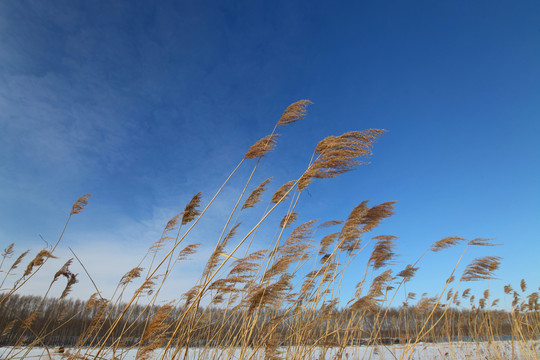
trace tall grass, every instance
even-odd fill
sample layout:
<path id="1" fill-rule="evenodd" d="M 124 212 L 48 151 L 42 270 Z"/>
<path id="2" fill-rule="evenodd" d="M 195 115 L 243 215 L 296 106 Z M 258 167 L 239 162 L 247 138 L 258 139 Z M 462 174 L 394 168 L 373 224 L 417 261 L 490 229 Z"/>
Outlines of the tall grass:
<path id="1" fill-rule="evenodd" d="M 399 359 L 410 359 L 421 342 L 447 341 L 454 344 L 466 338 L 478 344 L 482 341 L 496 342 L 502 336 L 510 336 L 513 356 L 537 358 L 536 342 L 540 330 L 538 292 L 527 293 L 525 280 L 516 291 L 508 284 L 504 290 L 512 299 L 512 310 L 495 310 L 499 299 L 492 300 L 488 289 L 477 301 L 468 289 L 460 290 L 467 282 L 492 279 L 502 259 L 496 256 L 483 256 L 469 263 L 461 275 L 456 273 L 465 253 L 472 247 L 493 245 L 489 239 L 466 239 L 458 237 L 447 237 L 437 241 L 412 264 L 396 269 L 395 237 L 390 235 L 369 236 L 370 232 L 393 214 L 395 200 L 373 205 L 364 200 L 353 208 L 346 219 L 313 220 L 298 224 L 298 206 L 305 191 L 313 181 L 337 177 L 366 163 L 378 138 L 384 135 L 385 130 L 371 129 L 327 137 L 319 142 L 304 170 L 295 178 L 278 187 L 271 196 L 264 196 L 271 185 L 271 177 L 259 184 L 251 184 L 260 161 L 277 146 L 279 128 L 302 120 L 311 101 L 300 100 L 286 109 L 270 134 L 255 142 L 216 192 L 204 205 L 202 193 L 197 193 L 182 211 L 166 224 L 160 239 L 150 247 L 145 257 L 149 266 L 144 269 L 140 263 L 123 276 L 113 294 L 102 294 L 95 284 L 96 292 L 85 302 L 66 299 L 79 279 L 70 270 L 73 260 L 68 260 L 56 273 L 50 285 L 64 278 L 66 285 L 59 299 L 50 299 L 49 292 L 37 297 L 20 296 L 18 292 L 54 255 L 72 216 L 80 214 L 88 204 L 90 195 L 83 195 L 73 206 L 61 235 L 54 245 L 38 252 L 18 276 L 19 266 L 27 259 L 28 251 L 14 258 L 14 244 L 5 248 L 0 265 L 2 273 L 0 301 L 0 342 L 11 346 L 0 356 L 4 359 L 24 358 L 34 346 L 48 348 L 57 343 L 71 344 L 70 359 L 83 358 L 106 359 L 121 358 L 129 349 L 136 349 L 136 359 L 186 359 L 191 348 L 197 347 L 201 358 L 232 358 L 301 359 L 330 354 L 337 359 L 347 355 L 349 346 L 369 344 L 371 351 L 362 357 L 371 357 L 379 347 L 400 343 Z M 223 222 L 223 227 L 198 281 L 179 298 L 165 305 L 156 305 L 160 293 L 170 282 L 170 276 L 176 266 L 197 253 L 200 244 L 190 243 L 190 235 L 239 168 L 247 162 L 253 162 L 250 174 Z M 423 257 L 458 245 L 463 249 L 439 294 L 431 297 L 407 293 L 402 304 L 394 304 L 418 270 Z M 276 226 L 276 234 L 266 248 L 255 247 L 258 231 L 277 208 L 286 209 L 286 214 Z M 370 251 L 351 298 L 343 298 L 344 275 L 356 267 L 361 255 Z M 239 224 L 245 213 L 262 202 L 266 198 L 270 199 L 262 216 L 241 233 Z M 508 354 L 495 351 L 488 356 L 502 359 Z M 136 284 L 136 291 L 130 292 L 130 284 Z"/>

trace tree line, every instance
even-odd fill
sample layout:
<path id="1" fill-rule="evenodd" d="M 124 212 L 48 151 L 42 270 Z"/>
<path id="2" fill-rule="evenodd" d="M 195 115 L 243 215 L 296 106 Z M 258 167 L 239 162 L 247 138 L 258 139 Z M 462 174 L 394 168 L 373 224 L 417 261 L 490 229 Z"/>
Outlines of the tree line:
<path id="1" fill-rule="evenodd" d="M 316 310 L 305 309 L 292 314 L 279 310 L 267 311 L 260 314 L 254 331 L 246 335 L 241 322 L 246 318 L 248 309 L 237 307 L 226 309 L 201 307 L 198 311 L 197 321 L 190 324 L 193 328 L 178 333 L 174 341 L 184 345 L 187 340 L 190 346 L 211 346 L 223 345 L 223 341 L 230 341 L 247 336 L 255 342 L 268 331 L 268 324 L 276 323 L 274 340 L 283 345 L 306 344 L 328 345 L 343 342 L 343 336 L 347 336 L 349 344 L 358 344 L 368 342 L 406 341 L 414 338 L 428 319 L 428 312 L 423 310 L 420 305 L 402 307 L 359 312 L 349 309 L 338 309 L 336 305 L 330 304 Z M 93 298 L 89 300 L 45 298 L 38 296 L 13 294 L 0 307 L 0 345 L 19 345 L 32 343 L 38 345 L 91 346 L 98 343 L 108 335 L 108 343 L 123 346 L 132 346 L 150 341 L 153 336 L 144 336 L 158 317 L 163 330 L 160 336 L 173 336 L 174 320 L 183 315 L 184 307 L 167 305 L 165 312 L 163 306 L 147 306 L 139 304 L 110 304 L 104 299 Z M 451 338 L 508 336 L 512 334 L 512 314 L 504 310 L 441 308 L 435 310 L 437 316 L 432 316 L 427 325 L 434 328 L 428 340 Z M 182 338 L 185 333 L 190 333 L 189 339 Z M 356 323 L 353 330 L 346 324 Z M 359 317 L 363 318 L 361 322 L 353 321 Z"/>

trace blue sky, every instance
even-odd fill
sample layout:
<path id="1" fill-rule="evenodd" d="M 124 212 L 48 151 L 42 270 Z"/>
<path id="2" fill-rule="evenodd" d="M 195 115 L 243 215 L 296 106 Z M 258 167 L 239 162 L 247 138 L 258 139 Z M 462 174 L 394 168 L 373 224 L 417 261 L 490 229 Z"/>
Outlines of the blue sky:
<path id="1" fill-rule="evenodd" d="M 319 139 L 369 127 L 389 130 L 376 144 L 371 163 L 336 179 L 316 181 L 302 197 L 298 210 L 303 221 L 345 219 L 354 206 L 369 198 L 372 205 L 397 199 L 396 213 L 372 234 L 396 234 L 401 265 L 412 262 L 435 241 L 449 235 L 495 238 L 501 247 L 470 249 L 463 264 L 480 255 L 504 256 L 498 280 L 490 282 L 493 294 L 501 295 L 503 284 L 517 284 L 523 276 L 536 289 L 540 275 L 537 259 L 540 248 L 540 5 L 536 1 L 374 2 L 345 1 L 335 4 L 314 1 L 258 2 L 141 2 L 20 1 L 0 3 L 0 242 L 3 247 L 14 241 L 18 252 L 43 246 L 40 234 L 51 243 L 57 238 L 75 199 L 86 193 L 93 194 L 88 209 L 72 221 L 58 254 L 69 259 L 68 245 L 84 260 L 103 290 L 112 289 L 122 274 L 134 267 L 147 248 L 158 238 L 164 225 L 200 190 L 206 202 L 254 142 L 269 133 L 287 105 L 302 98 L 314 101 L 305 120 L 283 128 L 276 150 L 262 161 L 252 186 L 273 175 L 267 196 L 283 183 L 302 174 Z M 204 259 L 213 246 L 217 232 L 250 171 L 253 164 L 244 164 L 191 239 L 206 244 L 195 260 Z M 409 285 L 410 291 L 437 293 L 459 257 L 460 248 L 426 256 L 415 281 Z M 197 276 L 196 265 L 181 267 L 178 290 Z M 82 274 L 75 296 L 86 297 L 92 292 Z M 364 261 L 359 258 L 346 285 L 355 286 L 355 272 L 362 273 Z M 270 218 L 274 223 L 266 232 L 273 233 L 282 213 Z M 40 284 L 33 284 L 26 291 L 39 291 Z M 64 262 L 55 259 L 53 272 Z M 482 291 L 487 283 L 473 284 Z M 269 239 L 259 236 L 259 246 Z"/>

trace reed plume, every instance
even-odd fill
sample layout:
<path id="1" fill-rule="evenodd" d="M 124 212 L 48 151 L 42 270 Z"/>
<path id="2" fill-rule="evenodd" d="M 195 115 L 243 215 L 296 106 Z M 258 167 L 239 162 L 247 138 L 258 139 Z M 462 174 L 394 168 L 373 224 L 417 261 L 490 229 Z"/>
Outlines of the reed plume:
<path id="1" fill-rule="evenodd" d="M 366 232 L 371 231 L 374 227 L 378 226 L 383 219 L 392 215 L 395 201 L 386 202 L 370 208 L 367 205 L 367 201 L 364 201 L 354 208 L 351 212 L 348 218 L 344 224 L 339 236 L 340 241 L 338 245 L 340 249 L 351 253 L 360 247 L 361 235 Z"/>
<path id="2" fill-rule="evenodd" d="M 438 302 L 438 298 L 436 297 L 422 297 L 418 302 L 415 308 L 419 313 L 423 313 L 423 314 L 434 311 L 436 308 L 440 306 Z"/>
<path id="3" fill-rule="evenodd" d="M 47 258 L 56 258 L 58 257 L 52 255 L 48 250 L 41 250 L 36 256 L 28 265 L 24 273 L 24 277 L 25 276 L 29 275 L 32 271 L 34 267 L 39 266 L 43 264 Z"/>
<path id="4" fill-rule="evenodd" d="M 525 293 L 527 286 L 525 279 L 521 279 L 520 283 L 520 287 L 523 293 L 524 291 Z"/>
<path id="5" fill-rule="evenodd" d="M 171 231 L 177 226 L 180 221 L 180 216 L 183 216 L 184 212 L 178 214 L 168 221 L 164 230 L 164 232 L 168 232 Z"/>
<path id="6" fill-rule="evenodd" d="M 379 225 L 382 220 L 393 215 L 394 213 L 393 208 L 394 210 L 394 204 L 398 201 L 388 201 L 375 206 L 369 209 L 365 216 L 365 218 L 363 222 L 364 226 L 363 228 L 363 232 L 368 232 Z"/>
<path id="7" fill-rule="evenodd" d="M 355 311 L 362 310 L 376 312 L 379 310 L 379 306 L 380 300 L 368 294 L 368 295 L 361 297 L 357 300 L 350 306 L 351 310 L 357 310 Z"/>
<path id="8" fill-rule="evenodd" d="M 99 292 L 97 292 L 92 294 L 87 302 L 87 304 L 85 308 L 86 310 L 101 306 L 102 304 L 106 304 L 108 301 L 102 298 Z"/>
<path id="9" fill-rule="evenodd" d="M 374 248 L 368 262 L 374 269 L 378 269 L 387 265 L 391 262 L 391 260 L 395 255 L 392 249 L 395 247 L 394 241 L 397 237 L 389 235 L 379 235 L 372 238 L 378 240 L 374 247 Z"/>
<path id="10" fill-rule="evenodd" d="M 339 248 L 343 250 L 348 250 L 352 251 L 356 247 L 360 237 L 362 233 L 362 229 L 363 221 L 369 209 L 367 205 L 368 201 L 366 200 L 361 203 L 354 208 L 349 215 L 343 226 L 339 236 L 340 241 Z"/>
<path id="11" fill-rule="evenodd" d="M 479 238 L 477 238 L 469 241 L 469 245 L 480 246 L 497 246 L 497 244 L 493 244 L 490 242 L 494 239 Z"/>
<path id="12" fill-rule="evenodd" d="M 282 301 L 284 294 L 292 289 L 291 283 L 290 282 L 292 275 L 284 272 L 276 282 L 269 284 L 265 284 L 256 286 L 250 290 L 246 297 L 246 302 L 248 310 L 248 314 L 251 315 L 256 309 L 261 308 L 270 307 L 278 304 Z"/>
<path id="13" fill-rule="evenodd" d="M 279 225 L 280 228 L 284 228 L 290 226 L 297 218 L 299 214 L 300 213 L 292 212 L 290 213 L 288 213 L 284 216 Z"/>
<path id="14" fill-rule="evenodd" d="M 439 240 L 433 244 L 430 250 L 434 252 L 437 252 L 449 247 L 456 245 L 459 241 L 465 241 L 465 239 L 460 237 L 453 236 L 449 236 Z"/>
<path id="15" fill-rule="evenodd" d="M 357 159 L 371 155 L 371 150 L 375 140 L 383 134 L 386 130 L 372 129 L 368 130 L 348 132 L 340 136 L 330 136 L 320 141 L 317 146 L 315 152 L 318 156 L 301 177 L 298 183 L 298 189 L 303 190 L 316 178 L 320 179 L 325 178 L 332 178 L 349 171 L 353 170 L 355 166 L 366 163 Z"/>
<path id="16" fill-rule="evenodd" d="M 398 277 L 402 277 L 403 278 L 403 282 L 407 282 L 408 281 L 414 276 L 416 272 L 419 268 L 417 267 L 413 267 L 413 265 L 408 264 L 404 270 L 400 271 L 397 275 Z"/>
<path id="17" fill-rule="evenodd" d="M 291 180 L 282 185 L 274 194 L 271 199 L 271 203 L 277 203 L 284 200 L 290 195 L 289 191 L 296 181 L 292 180 Z"/>
<path id="18" fill-rule="evenodd" d="M 247 284 L 251 282 L 254 278 L 254 273 L 260 266 L 260 261 L 265 258 L 265 254 L 269 251 L 265 249 L 263 250 L 256 251 L 243 258 L 236 260 L 233 264 L 232 268 L 224 282 L 227 283 L 237 285 L 235 284 L 243 283 Z"/>
<path id="19" fill-rule="evenodd" d="M 92 194 L 85 194 L 78 199 L 73 206 L 71 211 L 70 214 L 71 215 L 80 213 L 88 204 L 88 200 L 91 195 Z"/>
<path id="20" fill-rule="evenodd" d="M 388 269 L 373 279 L 368 292 L 367 295 L 360 297 L 352 303 L 350 308 L 353 310 L 365 310 L 375 312 L 379 310 L 381 301 L 380 297 L 385 294 L 383 292 L 387 287 L 389 282 L 393 279 L 392 275 L 392 270 Z M 358 296 L 362 286 L 359 284 L 356 286 L 358 287 L 357 294 Z"/>
<path id="21" fill-rule="evenodd" d="M 314 223 L 318 220 L 312 220 L 302 224 L 295 228 L 284 243 L 277 250 L 277 259 L 272 266 L 266 273 L 264 277 L 266 278 L 270 278 L 276 275 L 286 272 L 290 264 L 298 261 L 303 258 L 305 251 L 311 247 L 312 235 L 312 230 Z"/>
<path id="22" fill-rule="evenodd" d="M 7 335 L 7 334 L 11 332 L 11 331 L 15 326 L 15 325 L 18 321 L 19 320 L 15 319 L 11 321 L 5 326 L 5 327 L 2 332 L 0 336 L 2 337 Z"/>
<path id="23" fill-rule="evenodd" d="M 277 127 L 290 124 L 298 121 L 304 118 L 307 114 L 306 107 L 313 103 L 308 100 L 300 100 L 288 106 L 281 117 L 276 125 Z"/>
<path id="24" fill-rule="evenodd" d="M 266 185 L 270 182 L 272 178 L 267 178 L 269 179 L 264 180 L 257 188 L 253 190 L 251 194 L 249 195 L 241 209 L 243 210 L 248 208 L 253 207 L 259 202 L 261 201 L 261 198 L 263 193 L 266 189 Z"/>
<path id="25" fill-rule="evenodd" d="M 200 285 L 196 285 L 184 293 L 182 297 L 185 299 L 185 307 L 188 307 L 199 293 L 202 288 L 202 286 Z"/>
<path id="26" fill-rule="evenodd" d="M 41 312 L 35 311 L 32 314 L 24 320 L 22 321 L 21 326 L 22 329 L 26 330 L 30 329 L 30 328 L 37 318 L 40 313 Z"/>
<path id="27" fill-rule="evenodd" d="M 493 272 L 499 268 L 501 258 L 497 256 L 488 256 L 475 259 L 466 267 L 462 276 L 462 281 L 473 281 L 485 279 L 494 279 Z"/>
<path id="28" fill-rule="evenodd" d="M 537 311 L 539 306 L 538 302 L 540 295 L 539 296 L 538 292 L 533 292 L 527 296 L 528 301 L 527 306 L 528 304 L 529 311 Z"/>
<path id="29" fill-rule="evenodd" d="M 327 221 L 323 223 L 322 223 L 316 228 L 319 229 L 327 228 L 329 227 L 339 225 L 344 223 L 344 221 L 332 220 L 331 221 Z"/>
<path id="30" fill-rule="evenodd" d="M 15 261 L 10 268 L 8 272 L 9 275 L 9 272 L 17 268 L 20 263 L 21 263 L 24 258 L 30 251 L 31 250 L 27 250 L 21 254 Z"/>
<path id="31" fill-rule="evenodd" d="M 186 212 L 181 212 L 168 221 L 165 227 L 159 240 L 153 243 L 149 250 L 149 252 L 156 254 L 161 248 L 165 246 L 166 241 L 174 239 L 174 237 L 169 235 L 171 231 L 173 231 L 176 227 L 180 221 L 180 217 L 184 215 Z M 192 216 L 194 217 L 197 216 L 197 213 Z"/>
<path id="32" fill-rule="evenodd" d="M 383 290 L 385 290 L 390 282 L 391 281 L 393 280 L 392 274 L 392 270 L 388 269 L 374 278 L 371 285 L 370 286 L 369 290 L 369 294 L 375 297 L 379 297 L 383 295 L 384 295 Z"/>
<path id="33" fill-rule="evenodd" d="M 452 297 L 454 294 L 453 289 L 449 289 L 447 292 L 446 299 L 446 301 L 449 301 Z"/>
<path id="34" fill-rule="evenodd" d="M 156 283 L 155 280 L 157 280 L 160 276 L 161 275 L 157 275 L 146 279 L 143 283 L 138 289 L 136 293 L 139 295 L 146 291 L 147 294 L 151 294 Z"/>
<path id="35" fill-rule="evenodd" d="M 3 258 L 3 260 L 7 258 L 9 258 L 13 255 L 14 251 L 14 243 L 12 243 L 7 247 L 5 248 L 3 253 L 1 255 Z"/>
<path id="36" fill-rule="evenodd" d="M 68 277 L 68 281 L 66 286 L 61 295 L 60 298 L 61 299 L 65 298 L 71 291 L 73 285 L 77 283 L 78 283 L 77 274 L 69 273 Z"/>
<path id="37" fill-rule="evenodd" d="M 142 345 L 137 354 L 136 359 L 141 360 L 149 359 L 152 351 L 164 345 L 165 341 L 166 331 L 168 328 L 167 319 L 172 313 L 174 309 L 171 304 L 167 304 L 160 307 L 154 315 L 147 327 L 141 338 L 140 344 Z"/>
<path id="38" fill-rule="evenodd" d="M 64 264 L 60 270 L 58 270 L 54 276 L 53 281 L 54 282 L 61 276 L 63 276 L 69 279 L 71 272 L 69 271 L 69 267 L 72 263 L 73 262 L 73 258 L 71 258 Z"/>
<path id="39" fill-rule="evenodd" d="M 69 269 L 69 267 L 72 263 L 73 262 L 73 258 L 67 261 L 62 267 L 62 268 L 55 273 L 54 277 L 52 282 L 54 283 L 60 276 L 64 276 L 67 280 L 67 284 L 60 297 L 60 300 L 64 298 L 70 293 L 71 289 L 74 284 L 78 283 L 77 274 L 73 274 Z"/>
<path id="40" fill-rule="evenodd" d="M 199 215 L 200 215 L 200 211 L 196 208 L 200 206 L 202 194 L 201 192 L 200 192 L 193 196 L 193 197 L 189 203 L 186 206 L 184 210 L 181 224 L 184 225 L 192 221 Z"/>
<path id="41" fill-rule="evenodd" d="M 340 234 L 341 233 L 332 233 L 323 237 L 320 242 L 320 249 L 318 255 L 324 255 L 327 253 L 328 249 L 336 240 Z"/>
<path id="42" fill-rule="evenodd" d="M 195 253 L 196 253 L 197 249 L 201 244 L 199 243 L 195 244 L 191 244 L 187 246 L 179 252 L 179 254 L 177 258 L 178 261 L 181 261 L 187 259 L 187 257 Z"/>
<path id="43" fill-rule="evenodd" d="M 274 149 L 276 145 L 277 139 L 280 135 L 276 134 L 273 134 L 266 136 L 259 140 L 249 148 L 248 152 L 245 154 L 244 159 L 252 159 L 262 157 L 266 155 L 266 154 Z"/>
<path id="44" fill-rule="evenodd" d="M 224 253 L 224 249 L 231 238 L 236 235 L 238 227 L 242 224 L 240 222 L 233 227 L 225 237 L 221 243 L 217 245 L 213 252 L 208 261 L 205 269 L 203 272 L 203 278 L 206 278 L 211 275 L 215 268 L 216 268 L 220 258 Z"/>
<path id="45" fill-rule="evenodd" d="M 122 277 L 119 283 L 120 287 L 126 285 L 132 281 L 132 280 L 141 276 L 141 273 L 143 269 L 142 267 L 136 267 L 132 269 Z"/>

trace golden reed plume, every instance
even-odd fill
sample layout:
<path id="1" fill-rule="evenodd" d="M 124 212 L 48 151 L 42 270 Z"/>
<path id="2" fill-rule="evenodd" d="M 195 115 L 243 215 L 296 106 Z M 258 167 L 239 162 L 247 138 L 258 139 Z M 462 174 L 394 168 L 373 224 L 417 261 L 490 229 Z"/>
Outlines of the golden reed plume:
<path id="1" fill-rule="evenodd" d="M 277 124 L 278 127 L 296 122 L 304 118 L 307 114 L 306 107 L 313 103 L 308 100 L 300 100 L 288 106 L 281 117 Z"/>
<path id="2" fill-rule="evenodd" d="M 196 208 L 201 205 L 200 204 L 201 200 L 201 192 L 200 192 L 196 194 L 186 206 L 184 210 L 183 216 L 181 224 L 184 225 L 194 220 L 200 213 L 200 211 Z"/>
<path id="3" fill-rule="evenodd" d="M 246 200 L 243 206 L 242 205 L 242 210 L 252 207 L 254 207 L 257 203 L 261 201 L 261 198 L 263 193 L 266 189 L 266 185 L 270 182 L 272 178 L 267 178 L 269 179 L 264 180 L 257 188 L 253 190 Z"/>
<path id="4" fill-rule="evenodd" d="M 244 159 L 249 159 L 258 158 L 263 156 L 274 149 L 276 144 L 277 139 L 280 135 L 276 134 L 272 134 L 264 137 L 251 146 L 246 154 L 245 153 Z"/>
<path id="5" fill-rule="evenodd" d="M 308 186 L 315 178 L 332 178 L 349 171 L 353 170 L 355 166 L 360 165 L 365 163 L 357 159 L 363 157 L 367 157 L 373 154 L 371 150 L 376 139 L 387 131 L 374 128 L 362 131 L 354 131 L 346 133 L 340 136 L 330 136 L 320 141 L 317 146 L 315 152 L 318 157 L 309 167 L 299 180 L 298 189 L 302 190 Z"/>
<path id="6" fill-rule="evenodd" d="M 70 214 L 77 214 L 81 212 L 88 204 L 88 200 L 91 195 L 92 194 L 87 194 L 85 195 L 84 195 L 77 200 L 73 206 Z"/>

